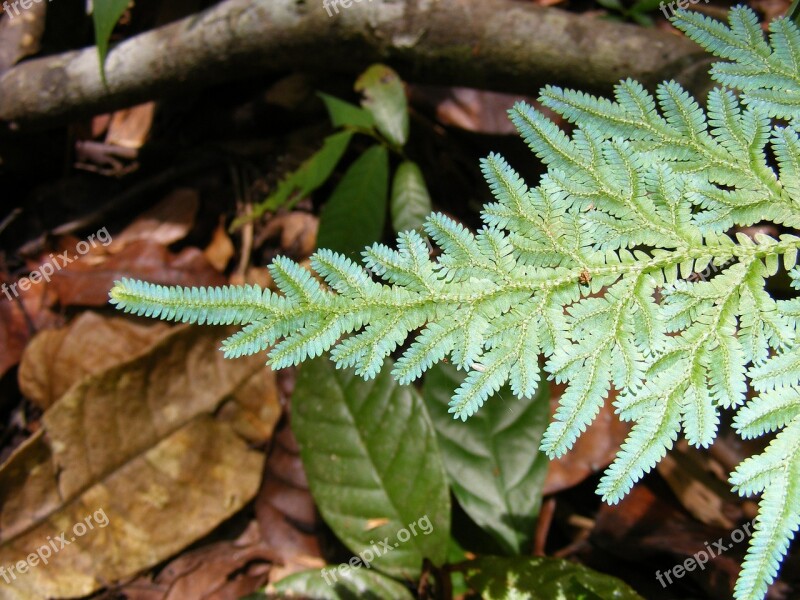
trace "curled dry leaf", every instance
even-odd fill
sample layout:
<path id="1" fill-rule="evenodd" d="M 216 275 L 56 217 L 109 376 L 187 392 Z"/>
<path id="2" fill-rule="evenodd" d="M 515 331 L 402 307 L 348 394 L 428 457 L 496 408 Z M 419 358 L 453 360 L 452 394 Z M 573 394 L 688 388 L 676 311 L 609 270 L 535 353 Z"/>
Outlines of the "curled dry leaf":
<path id="1" fill-rule="evenodd" d="M 270 238 L 280 235 L 280 243 L 282 251 L 297 257 L 309 257 L 316 248 L 316 241 L 319 225 L 319 219 L 314 215 L 300 211 L 293 211 L 275 215 L 267 223 L 263 233 L 265 237 Z"/>
<path id="2" fill-rule="evenodd" d="M 43 430 L 20 447 L 0 469 L 0 565 L 14 565 L 64 531 L 68 541 L 75 525 L 102 508 L 109 524 L 85 533 L 58 552 L 46 567 L 31 568 L 9 586 L 0 586 L 0 600 L 28 600 L 82 596 L 155 565 L 203 536 L 236 512 L 257 493 L 265 456 L 239 435 L 240 420 L 217 416 L 240 413 L 226 408 L 225 403 L 241 403 L 249 425 L 258 417 L 264 422 L 247 430 L 263 434 L 276 423 L 280 412 L 273 373 L 264 367 L 261 357 L 227 362 L 217 350 L 224 333 L 215 328 L 176 328 L 140 356 L 88 376 L 72 386 L 43 416 Z M 253 397 L 261 398 L 262 409 L 253 411 Z"/>

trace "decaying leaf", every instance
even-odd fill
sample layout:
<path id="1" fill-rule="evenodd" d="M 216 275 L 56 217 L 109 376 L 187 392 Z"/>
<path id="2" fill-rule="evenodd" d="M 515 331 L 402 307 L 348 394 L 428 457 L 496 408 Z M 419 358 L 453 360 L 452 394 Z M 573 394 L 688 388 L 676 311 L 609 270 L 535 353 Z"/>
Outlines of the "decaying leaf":
<path id="1" fill-rule="evenodd" d="M 169 327 L 162 323 L 138 324 L 130 319 L 120 318 L 105 318 L 93 312 L 84 312 L 66 328 L 46 330 L 35 336 L 27 346 L 21 360 L 18 378 L 21 391 L 30 400 L 42 409 L 48 408 L 74 384 L 85 376 L 96 373 L 136 356 L 170 331 Z"/>
<path id="2" fill-rule="evenodd" d="M 263 442 L 279 416 L 274 374 L 263 366 L 262 358 L 226 362 L 217 350 L 223 332 L 216 329 L 176 328 L 144 354 L 87 376 L 74 385 L 44 413 L 42 432 L 30 439 L 0 468 L 0 565 L 18 565 L 36 551 L 65 533 L 68 544 L 49 558 L 49 564 L 20 568 L 12 586 L 0 585 L 0 599 L 21 600 L 82 596 L 160 562 L 200 538 L 236 512 L 257 493 L 265 456 L 251 447 L 253 442 Z M 72 528 L 102 510 L 109 523 L 82 533 Z"/>

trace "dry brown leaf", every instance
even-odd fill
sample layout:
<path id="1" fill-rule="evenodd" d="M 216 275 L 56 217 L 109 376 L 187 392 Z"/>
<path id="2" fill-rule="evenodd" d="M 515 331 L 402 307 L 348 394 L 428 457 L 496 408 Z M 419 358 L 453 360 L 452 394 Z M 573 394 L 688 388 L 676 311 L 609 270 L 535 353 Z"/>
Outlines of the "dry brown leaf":
<path id="1" fill-rule="evenodd" d="M 49 330 L 40 333 L 33 338 L 26 348 L 21 361 L 18 377 L 21 392 L 31 401 L 42 409 L 48 408 L 75 383 L 88 375 L 96 373 L 136 356 L 170 331 L 170 327 L 163 323 L 138 324 L 130 319 L 122 317 L 106 318 L 89 311 L 83 313 L 66 328 Z"/>
<path id="2" fill-rule="evenodd" d="M 233 285 L 253 284 L 258 285 L 263 289 L 273 289 L 274 281 L 268 269 L 263 267 L 255 267 L 249 266 L 244 277 L 237 273 L 233 273 L 230 278 L 230 284 Z"/>
<path id="3" fill-rule="evenodd" d="M 180 188 L 173 191 L 154 207 L 137 217 L 134 222 L 114 237 L 108 248 L 109 253 L 116 254 L 135 241 L 144 240 L 166 246 L 183 239 L 193 227 L 199 204 L 199 195 L 196 190 L 189 188 Z"/>
<path id="4" fill-rule="evenodd" d="M 240 509 L 257 490 L 263 456 L 252 449 L 225 425 L 206 415 L 200 415 L 102 479 L 37 522 L 33 528 L 19 532 L 12 538 L 3 537 L 0 549 L 0 565 L 17 565 L 37 549 L 45 548 L 51 538 L 58 549 L 48 564 L 35 564 L 5 587 L 0 585 L 0 598 L 11 600 L 33 600 L 82 596 L 93 592 L 105 583 L 121 579 L 163 560 L 205 534 Z M 96 528 L 82 533 L 74 527 L 91 517 Z M 62 548 L 58 540 L 63 531 L 68 545 Z"/>
<path id="5" fill-rule="evenodd" d="M 175 256 L 162 246 L 148 241 L 136 241 L 126 247 L 118 254 L 106 259 L 100 264 L 91 264 L 86 259 L 88 255 L 80 258 L 54 274 L 49 285 L 54 289 L 62 305 L 107 306 L 108 292 L 115 281 L 123 277 L 135 278 L 168 285 L 195 286 L 212 286 L 225 285 L 226 279 L 210 265 L 198 248 L 186 248 Z"/>
<path id="6" fill-rule="evenodd" d="M 143 578 L 116 590 L 128 600 L 237 600 L 265 585 L 271 568 L 272 556 L 261 540 L 257 523 L 253 520 L 236 540 L 213 543 L 182 554 L 162 569 L 154 580 Z"/>
<path id="7" fill-rule="evenodd" d="M 268 238 L 280 236 L 280 243 L 282 251 L 296 257 L 309 257 L 315 249 L 319 223 L 318 218 L 312 214 L 299 211 L 294 211 L 286 213 L 281 213 L 274 216 L 268 221 L 262 235 Z"/>
<path id="8" fill-rule="evenodd" d="M 0 586 L 0 599 L 19 600 L 80 596 L 157 564 L 203 536 L 240 509 L 257 492 L 263 468 L 264 455 L 249 448 L 249 442 L 238 435 L 231 421 L 211 415 L 231 412 L 224 403 L 246 400 L 248 419 L 264 418 L 266 422 L 252 428 L 261 435 L 278 420 L 279 411 L 273 374 L 266 375 L 261 356 L 227 362 L 217 350 L 223 331 L 213 328 L 180 327 L 157 343 L 148 353 L 80 380 L 43 415 L 43 432 L 25 443 L 0 469 L 0 566 L 17 563 L 39 547 L 101 508 L 111 523 L 88 533 L 63 550 L 47 567 L 37 566 L 15 580 L 11 586 Z M 262 395 L 261 401 L 273 409 L 254 411 L 251 403 L 254 392 Z"/>
<path id="9" fill-rule="evenodd" d="M 698 520 L 708 525 L 729 529 L 733 528 L 735 523 L 748 517 L 752 518 L 755 514 L 746 515 L 744 511 L 750 506 L 731 491 L 727 482 L 713 475 L 707 467 L 708 458 L 683 440 L 657 464 L 656 468 L 684 508 Z"/>
<path id="10" fill-rule="evenodd" d="M 204 251 L 205 257 L 214 268 L 221 272 L 225 270 L 230 260 L 235 255 L 235 248 L 227 232 L 224 222 L 220 222 L 215 230 L 211 241 Z"/>
<path id="11" fill-rule="evenodd" d="M 15 301 L 10 301 L 5 298 L 0 297 L 0 339 L 4 340 L 0 348 L 0 377 L 19 362 L 31 334 L 29 326 L 25 319 L 24 312 Z"/>
<path id="12" fill-rule="evenodd" d="M 499 135 L 515 134 L 516 129 L 509 119 L 507 112 L 517 101 L 524 100 L 536 104 L 536 98 L 464 87 L 450 87 L 418 84 L 411 86 L 412 103 L 435 110 L 437 121 L 445 125 L 479 133 Z"/>
<path id="13" fill-rule="evenodd" d="M 636 561 L 638 569 L 628 569 L 628 582 L 649 598 L 664 589 L 656 581 L 656 569 L 664 570 L 680 564 L 700 551 L 706 552 L 717 541 L 729 546 L 726 551 L 715 556 L 701 569 L 685 570 L 685 580 L 672 579 L 674 590 L 671 598 L 686 597 L 687 588 L 678 588 L 681 584 L 703 588 L 710 598 L 730 598 L 747 546 L 746 539 L 733 543 L 731 529 L 708 526 L 692 519 L 673 501 L 669 492 L 656 494 L 645 484 L 639 482 L 617 506 L 602 504 L 596 518 L 596 525 L 590 539 L 606 560 L 615 563 L 622 561 Z"/>
<path id="14" fill-rule="evenodd" d="M 4 292 L 0 292 L 0 339 L 4 341 L 0 346 L 0 378 L 4 375 L 8 370 L 18 364 L 29 340 L 36 331 L 53 327 L 61 323 L 62 319 L 49 310 L 55 299 L 53 294 L 48 292 L 45 285 L 33 285 L 26 291 L 21 292 L 17 298 L 9 288 L 4 288 Z"/>
<path id="15" fill-rule="evenodd" d="M 314 501 L 309 490 L 297 443 L 287 421 L 276 433 L 267 463 L 263 484 L 255 503 L 256 516 L 261 528 L 261 537 L 273 551 L 281 564 L 274 574 L 273 580 L 304 569 L 324 566 L 325 562 L 321 557 L 321 550 L 316 536 L 312 533 L 320 524 Z"/>
<path id="16" fill-rule="evenodd" d="M 105 142 L 109 144 L 127 148 L 140 149 L 149 135 L 153 120 L 156 106 L 155 102 L 148 102 L 143 104 L 116 111 L 112 115 Z"/>
<path id="17" fill-rule="evenodd" d="M 19 6 L 8 2 L 9 14 L 0 20 L 0 61 L 0 73 L 10 68 L 23 58 L 39 52 L 41 39 L 45 29 L 45 23 L 47 3 L 35 3 L 26 10 L 20 10 Z"/>

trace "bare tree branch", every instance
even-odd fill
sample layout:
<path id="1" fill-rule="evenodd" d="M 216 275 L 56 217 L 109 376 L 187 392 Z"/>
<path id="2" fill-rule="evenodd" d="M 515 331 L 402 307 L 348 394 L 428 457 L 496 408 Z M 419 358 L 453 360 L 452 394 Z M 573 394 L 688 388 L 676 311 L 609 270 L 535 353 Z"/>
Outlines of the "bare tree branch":
<path id="1" fill-rule="evenodd" d="M 633 77 L 650 86 L 664 79 L 675 78 L 697 92 L 705 92 L 707 61 L 699 47 L 679 36 L 569 13 L 516 0 L 353 0 L 349 9 L 338 5 L 330 18 L 321 0 L 225 0 L 206 11 L 126 40 L 110 52 L 107 63 L 108 88 L 104 87 L 99 74 L 97 52 L 93 48 L 27 61 L 0 76 L 0 120 L 46 123 L 131 105 L 145 100 L 267 71 L 300 70 L 355 74 L 377 60 L 392 65 L 409 81 L 465 86 L 530 94 L 547 82 L 603 92 L 623 77 Z"/>

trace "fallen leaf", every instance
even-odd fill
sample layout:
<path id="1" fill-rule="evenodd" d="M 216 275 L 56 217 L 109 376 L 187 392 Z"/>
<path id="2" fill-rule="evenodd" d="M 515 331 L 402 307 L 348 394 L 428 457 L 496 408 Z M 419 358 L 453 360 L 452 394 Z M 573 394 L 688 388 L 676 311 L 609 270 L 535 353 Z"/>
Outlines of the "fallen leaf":
<path id="1" fill-rule="evenodd" d="M 194 224 L 199 204 L 199 195 L 196 190 L 188 188 L 178 188 L 168 195 L 154 207 L 138 216 L 134 222 L 114 237 L 108 248 L 109 253 L 116 254 L 135 241 L 143 240 L 162 245 L 167 246 L 184 238 L 192 228 Z"/>
<path id="2" fill-rule="evenodd" d="M 313 532 L 318 529 L 320 522 L 301 460 L 297 443 L 287 422 L 276 432 L 266 467 L 263 484 L 255 503 L 256 516 L 259 523 L 262 538 L 275 554 L 282 566 L 281 576 L 315 566 L 320 567 L 325 566 L 318 541 Z"/>
<path id="3" fill-rule="evenodd" d="M 78 532 L 71 527 L 102 508 L 110 523 L 80 536 L 45 568 L 32 568 L 10 586 L 0 586 L 0 598 L 18 600 L 82 596 L 157 564 L 203 536 L 239 510 L 257 493 L 265 457 L 239 436 L 233 420 L 213 416 L 230 413 L 224 404 L 242 401 L 241 392 L 249 396 L 255 388 L 266 391 L 262 401 L 274 409 L 254 412 L 248 398 L 247 415 L 261 415 L 267 422 L 256 430 L 263 433 L 270 422 L 273 427 L 279 415 L 273 374 L 271 398 L 268 385 L 252 381 L 266 377 L 261 356 L 227 362 L 217 350 L 224 332 L 217 328 L 179 327 L 140 356 L 89 376 L 76 383 L 42 416 L 43 430 L 19 448 L 0 469 L 0 565 L 13 565 L 63 532 Z"/>
<path id="4" fill-rule="evenodd" d="M 113 112 L 105 140 L 107 144 L 128 148 L 138 149 L 142 147 L 149 134 L 153 121 L 156 105 L 154 101 L 138 105 Z"/>
<path id="5" fill-rule="evenodd" d="M 0 348 L 0 377 L 20 362 L 27 343 L 36 331 L 56 326 L 62 322 L 62 318 L 55 314 L 50 309 L 55 299 L 52 293 L 48 295 L 46 286 L 35 285 L 15 297 L 10 288 L 4 288 L 0 295 L 0 339 L 4 340 Z"/>
<path id="6" fill-rule="evenodd" d="M 0 376 L 4 375 L 9 369 L 18 364 L 31 334 L 30 328 L 27 322 L 23 311 L 16 302 L 0 297 L 0 338 L 4 339 L 0 350 Z"/>
<path id="7" fill-rule="evenodd" d="M 5 71 L 27 56 L 39 53 L 41 39 L 45 29 L 45 22 L 47 5 L 35 3 L 26 10 L 19 10 L 18 6 L 12 3 L 8 8 L 8 15 L 0 20 L 0 38 L 2 42 L 0 46 L 0 73 Z"/>
<path id="8" fill-rule="evenodd" d="M 681 440 L 672 451 L 666 454 L 656 467 L 659 473 L 664 479 L 683 507 L 699 521 L 708 525 L 730 529 L 734 527 L 735 522 L 744 518 L 741 499 L 731 491 L 729 485 L 712 474 L 702 466 L 702 457 L 696 449 L 690 447 L 685 440 Z"/>
<path id="9" fill-rule="evenodd" d="M 189 598 L 193 600 L 237 600 L 265 585 L 270 572 L 272 559 L 270 551 L 265 547 L 258 534 L 258 525 L 252 520 L 243 533 L 235 540 L 213 543 L 182 554 L 163 568 L 153 580 L 143 578 L 119 589 L 118 593 L 128 600 L 183 600 Z"/>
<path id="10" fill-rule="evenodd" d="M 298 211 L 276 214 L 267 223 L 263 233 L 264 237 L 268 238 L 280 236 L 280 245 L 282 251 L 296 257 L 304 258 L 310 256 L 316 248 L 316 241 L 319 225 L 319 218 L 309 213 Z"/>
<path id="11" fill-rule="evenodd" d="M 214 268 L 221 272 L 225 270 L 230 260 L 235 255 L 235 248 L 227 232 L 224 222 L 220 222 L 213 234 L 211 241 L 204 251 L 205 257 Z"/>
<path id="12" fill-rule="evenodd" d="M 23 355 L 18 375 L 19 384 L 23 395 L 42 409 L 46 409 L 65 393 L 73 384 L 87 376 L 101 371 L 127 360 L 143 351 L 170 331 L 170 327 L 163 323 L 139 324 L 128 318 L 121 317 L 105 318 L 93 312 L 84 312 L 67 327 L 44 331 L 35 336 L 28 345 Z"/>
<path id="13" fill-rule="evenodd" d="M 136 241 L 126 247 L 118 254 L 111 257 L 96 265 L 89 265 L 80 257 L 53 275 L 50 285 L 55 291 L 62 305 L 104 306 L 108 303 L 108 291 L 116 280 L 127 277 L 145 280 L 166 285 L 197 286 L 211 286 L 224 285 L 227 280 L 207 260 L 199 249 L 192 247 L 186 248 L 176 255 L 171 253 L 161 245 L 146 241 Z"/>
<path id="14" fill-rule="evenodd" d="M 667 582 L 657 583 L 656 573 L 680 565 L 700 551 L 706 552 L 716 540 L 730 546 L 725 552 L 713 557 L 701 569 L 685 570 L 685 579 L 672 578 L 671 597 L 687 597 L 687 592 L 699 585 L 712 598 L 729 598 L 748 544 L 746 538 L 737 544 L 731 542 L 732 530 L 702 524 L 690 518 L 664 493 L 657 495 L 645 485 L 640 483 L 616 506 L 602 504 L 596 518 L 596 526 L 591 535 L 591 541 L 609 563 L 619 565 L 621 561 L 634 561 L 637 565 L 637 569 L 626 569 L 628 581 L 649 598 L 654 596 L 668 586 Z"/>

